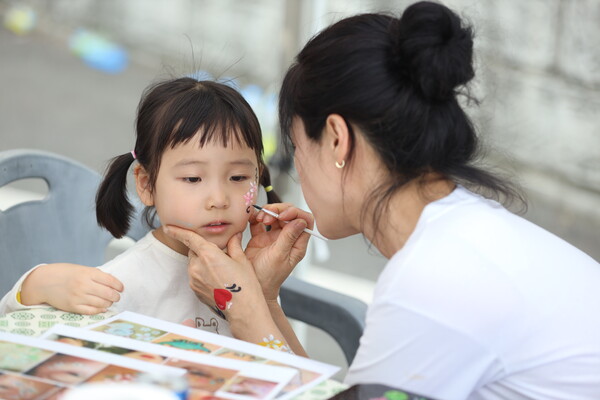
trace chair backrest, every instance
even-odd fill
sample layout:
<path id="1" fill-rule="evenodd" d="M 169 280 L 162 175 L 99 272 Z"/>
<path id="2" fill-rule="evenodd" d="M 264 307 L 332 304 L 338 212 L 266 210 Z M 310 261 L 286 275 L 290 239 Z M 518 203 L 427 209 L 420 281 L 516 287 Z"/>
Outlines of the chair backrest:
<path id="1" fill-rule="evenodd" d="M 15 181 L 28 178 L 41 178 L 48 184 L 48 195 L 41 200 L 29 201 L 15 205 L 4 211 L 0 211 L 0 295 L 6 293 L 23 273 L 38 263 L 65 262 L 94 266 L 103 264 L 106 248 L 112 237 L 109 233 L 98 226 L 95 216 L 95 194 L 101 178 L 98 173 L 81 164 L 67 158 L 47 152 L 25 149 L 18 149 L 0 152 L 0 187 Z M 128 235 L 137 241 L 148 229 L 141 224 L 138 214 Z"/>
<path id="2" fill-rule="evenodd" d="M 329 334 L 341 348 L 349 366 L 355 357 L 364 328 L 367 305 L 360 300 L 301 280 L 290 276 L 284 283 L 280 292 L 281 304 L 286 316 L 306 323 L 310 325 L 321 329 Z"/>

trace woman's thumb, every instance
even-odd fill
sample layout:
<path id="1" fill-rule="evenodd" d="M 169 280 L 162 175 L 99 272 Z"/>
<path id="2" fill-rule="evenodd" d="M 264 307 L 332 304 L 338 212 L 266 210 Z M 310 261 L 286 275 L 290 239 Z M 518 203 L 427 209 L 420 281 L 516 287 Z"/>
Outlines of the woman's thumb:
<path id="1" fill-rule="evenodd" d="M 277 245 L 279 251 L 283 253 L 289 253 L 292 248 L 300 236 L 303 232 L 303 230 L 307 227 L 307 223 L 302 219 L 296 219 L 288 224 L 284 227 L 276 242 L 276 247 Z"/>
<path id="2" fill-rule="evenodd" d="M 238 261 L 245 258 L 245 254 L 243 251 L 241 243 L 242 237 L 242 233 L 237 233 L 236 235 L 232 236 L 229 240 L 227 244 L 227 254 L 232 258 Z"/>

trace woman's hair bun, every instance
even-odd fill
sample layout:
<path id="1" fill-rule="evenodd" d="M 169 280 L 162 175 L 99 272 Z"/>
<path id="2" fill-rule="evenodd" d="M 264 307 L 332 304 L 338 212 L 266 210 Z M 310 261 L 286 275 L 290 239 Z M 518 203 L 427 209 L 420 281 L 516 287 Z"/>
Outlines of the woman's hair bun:
<path id="1" fill-rule="evenodd" d="M 392 61 L 393 66 L 404 80 L 411 84 L 421 92 L 426 99 L 446 101 L 455 95 L 455 88 L 468 82 L 473 78 L 474 72 L 472 62 L 473 38 L 471 29 L 462 25 L 460 17 L 443 5 L 426 1 L 413 4 L 405 10 L 400 19 L 395 21 L 392 31 L 394 45 Z"/>

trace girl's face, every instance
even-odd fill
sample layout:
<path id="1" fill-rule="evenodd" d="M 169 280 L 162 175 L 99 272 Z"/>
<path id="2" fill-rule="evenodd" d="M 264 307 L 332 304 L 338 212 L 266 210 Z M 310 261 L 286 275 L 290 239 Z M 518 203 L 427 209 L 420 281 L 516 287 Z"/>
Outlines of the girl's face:
<path id="1" fill-rule="evenodd" d="M 168 148 L 163 154 L 155 185 L 151 193 L 144 188 L 143 174 L 137 174 L 138 192 L 145 205 L 154 205 L 162 225 L 175 225 L 194 231 L 223 250 L 231 237 L 245 229 L 257 195 L 258 163 L 254 150 L 246 146 L 231 142 L 226 148 L 219 143 L 207 143 L 200 149 L 199 135 L 186 143 L 182 143 L 173 148 Z M 160 229 L 156 232 L 159 240 L 178 252 L 187 255 L 188 249 L 181 243 L 167 236 Z M 140 178 L 142 188 L 140 192 Z"/>

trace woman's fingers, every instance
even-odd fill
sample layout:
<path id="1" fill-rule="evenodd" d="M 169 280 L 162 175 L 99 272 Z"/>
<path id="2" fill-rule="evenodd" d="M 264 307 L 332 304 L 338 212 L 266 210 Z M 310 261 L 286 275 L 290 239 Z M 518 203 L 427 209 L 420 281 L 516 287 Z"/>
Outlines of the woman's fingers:
<path id="1" fill-rule="evenodd" d="M 303 210 L 297 208 L 288 203 L 275 203 L 271 204 L 267 204 L 264 208 L 275 213 L 279 214 L 279 219 L 267 214 L 263 211 L 259 212 L 255 218 L 256 220 L 266 225 L 270 225 L 277 221 L 291 221 L 297 219 L 301 219 L 305 220 L 308 228 L 312 229 L 314 224 L 314 218 L 312 214 Z"/>
<path id="2" fill-rule="evenodd" d="M 307 225 L 306 220 L 298 219 L 291 222 L 284 227 L 283 228 L 274 245 L 276 252 L 283 254 L 290 254 L 291 250 L 298 239 L 302 234 Z"/>
<path id="3" fill-rule="evenodd" d="M 239 233 L 230 238 L 227 244 L 227 253 L 230 257 L 239 262 L 245 262 L 247 258 L 241 245 L 242 235 L 243 234 Z"/>
<path id="4" fill-rule="evenodd" d="M 213 243 L 209 242 L 195 232 L 172 225 L 168 225 L 163 228 L 164 233 L 173 238 L 180 241 L 185 245 L 192 251 L 197 254 L 201 254 L 205 250 L 210 249 L 212 250 L 216 247 Z"/>

